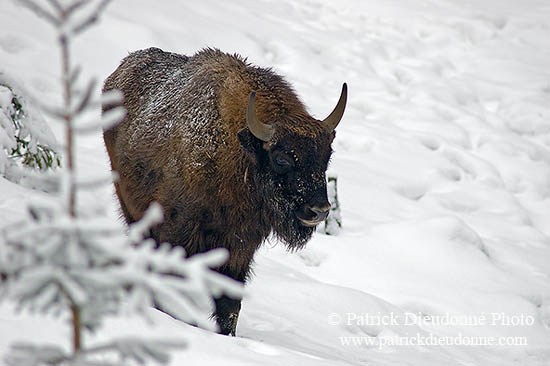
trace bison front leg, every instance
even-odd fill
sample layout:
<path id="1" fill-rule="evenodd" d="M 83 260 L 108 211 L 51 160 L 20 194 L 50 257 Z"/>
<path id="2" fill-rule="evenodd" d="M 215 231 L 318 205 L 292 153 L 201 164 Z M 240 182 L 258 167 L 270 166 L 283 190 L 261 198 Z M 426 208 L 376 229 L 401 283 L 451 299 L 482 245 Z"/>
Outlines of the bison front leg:
<path id="1" fill-rule="evenodd" d="M 255 238 L 253 244 L 249 245 L 242 241 L 234 242 L 228 239 L 237 236 L 232 232 L 226 231 L 235 226 L 225 218 L 213 220 L 206 209 L 193 207 L 185 204 L 186 200 L 180 200 L 175 203 L 164 203 L 165 211 L 165 222 L 158 226 L 157 230 L 153 230 L 153 238 L 159 243 L 168 242 L 175 246 L 183 246 L 190 257 L 194 255 L 218 248 L 225 248 L 229 253 L 228 261 L 223 265 L 215 269 L 219 273 L 244 284 L 248 276 L 255 251 L 261 241 L 261 237 Z M 232 298 L 225 295 L 215 299 L 215 308 L 211 318 L 216 320 L 221 334 L 235 336 L 238 319 L 241 306 L 241 300 Z"/>
<path id="2" fill-rule="evenodd" d="M 241 306 L 241 300 L 233 299 L 226 296 L 223 296 L 215 300 L 215 304 L 216 308 L 214 316 L 218 325 L 220 329 L 220 333 L 224 335 L 228 335 L 235 336 L 236 332 L 237 323 Z"/>
<path id="3" fill-rule="evenodd" d="M 215 311 L 213 315 L 220 329 L 220 334 L 235 336 L 237 324 L 241 307 L 241 299 L 236 299 L 225 296 L 225 295 L 215 300 Z M 254 250 L 244 250 L 234 251 L 230 250 L 230 257 L 226 265 L 218 269 L 218 272 L 244 284 L 249 275 L 250 269 L 254 254 Z"/>

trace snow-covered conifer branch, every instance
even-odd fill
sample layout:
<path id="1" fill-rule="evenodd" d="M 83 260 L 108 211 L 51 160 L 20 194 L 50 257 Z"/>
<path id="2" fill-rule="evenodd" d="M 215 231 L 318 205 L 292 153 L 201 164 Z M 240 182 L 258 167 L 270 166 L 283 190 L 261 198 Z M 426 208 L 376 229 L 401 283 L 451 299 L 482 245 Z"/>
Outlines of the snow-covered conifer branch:
<path id="1" fill-rule="evenodd" d="M 43 346 L 37 346 L 33 344 L 25 342 L 17 343 L 13 345 L 9 356 L 5 359 L 7 366 L 45 366 L 67 364 L 72 364 L 82 366 L 115 366 L 139 364 L 143 365 L 148 363 L 148 361 L 153 361 L 159 364 L 167 364 L 170 358 L 168 350 L 177 348 L 181 350 L 187 347 L 187 343 L 182 341 L 178 342 L 163 340 L 146 340 L 126 337 L 112 340 L 108 342 L 83 350 L 79 355 L 73 355 L 69 354 L 60 347 L 51 345 Z M 101 361 L 93 357 L 97 355 L 101 355 Z"/>
<path id="2" fill-rule="evenodd" d="M 54 168 L 60 165 L 60 158 L 56 151 L 58 147 L 56 140 L 41 114 L 34 106 L 34 102 L 30 102 L 28 93 L 17 80 L 4 74 L 0 70 L 0 174 L 12 181 L 20 183 L 34 173 L 33 169 L 27 169 L 27 167 L 43 172 L 49 168 Z"/>
<path id="3" fill-rule="evenodd" d="M 32 0 L 21 0 L 21 3 L 54 25 L 58 32 L 58 42 L 61 49 L 63 106 L 46 107 L 52 119 L 65 123 L 65 169 L 59 173 L 60 183 L 57 199 L 47 200 L 29 205 L 28 215 L 23 221 L 1 230 L 0 247 L 0 297 L 15 302 L 19 308 L 42 313 L 55 313 L 70 320 L 72 331 L 72 352 L 68 353 L 58 346 L 15 345 L 6 360 L 9 365 L 51 365 L 56 364 L 101 365 L 114 365 L 123 362 L 144 363 L 150 360 L 166 363 L 168 356 L 165 350 L 167 344 L 136 339 L 121 339 L 97 346 L 84 344 L 83 333 L 99 328 L 107 315 L 134 313 L 146 317 L 155 305 L 178 319 L 209 329 L 215 329 L 215 323 L 209 319 L 213 305 L 213 298 L 223 294 L 237 298 L 242 296 L 242 285 L 216 272 L 227 260 L 228 253 L 222 249 L 186 258 L 183 248 L 164 244 L 159 247 L 149 237 L 152 229 L 163 221 L 163 213 L 160 205 L 153 203 L 142 219 L 131 226 L 127 235 L 122 228 L 107 217 L 103 208 L 87 208 L 77 205 L 77 196 L 112 180 L 105 177 L 85 177 L 77 175 L 75 139 L 78 134 L 111 127 L 124 117 L 125 110 L 121 107 L 122 96 L 120 92 L 105 93 L 100 99 L 94 96 L 95 82 L 90 80 L 82 91 L 77 86 L 80 68 L 71 66 L 69 48 L 73 35 L 82 31 L 95 22 L 109 0 L 91 1 L 82 0 L 68 1 L 50 0 L 40 4 Z M 100 121 L 79 121 L 84 113 L 104 105 L 107 110 Z M 112 355 L 113 361 L 99 362 L 94 358 L 97 353 Z M 85 10 L 85 14 L 77 19 L 75 13 Z"/>

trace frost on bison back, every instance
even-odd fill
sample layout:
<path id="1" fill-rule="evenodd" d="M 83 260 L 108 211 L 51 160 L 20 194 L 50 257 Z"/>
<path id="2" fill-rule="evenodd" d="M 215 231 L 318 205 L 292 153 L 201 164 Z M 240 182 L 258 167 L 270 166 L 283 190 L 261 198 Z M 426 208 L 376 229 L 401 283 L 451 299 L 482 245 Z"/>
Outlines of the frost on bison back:
<path id="1" fill-rule="evenodd" d="M 347 98 L 347 85 L 343 85 L 339 101 L 331 114 L 325 120 L 317 120 L 308 113 L 289 84 L 272 70 L 251 65 L 238 55 L 230 55 L 215 49 L 205 49 L 190 57 L 150 48 L 130 54 L 106 80 L 103 90 L 121 89 L 128 115 L 119 125 L 104 132 L 104 138 L 113 169 L 121 176 L 115 186 L 124 217 L 129 224 L 139 220 L 151 202 L 158 201 L 164 209 L 164 222 L 153 229 L 151 234 L 158 244 L 166 242 L 183 247 L 191 255 L 219 247 L 227 248 L 231 257 L 218 271 L 243 283 L 247 279 L 254 253 L 261 243 L 272 233 L 292 250 L 302 247 L 310 238 L 316 226 L 325 219 L 330 208 L 328 200 L 325 174 L 332 151 L 331 144 L 335 135 L 334 130 L 343 116 Z M 225 296 L 216 300 L 215 316 L 222 333 L 234 335 L 241 302 Z"/>

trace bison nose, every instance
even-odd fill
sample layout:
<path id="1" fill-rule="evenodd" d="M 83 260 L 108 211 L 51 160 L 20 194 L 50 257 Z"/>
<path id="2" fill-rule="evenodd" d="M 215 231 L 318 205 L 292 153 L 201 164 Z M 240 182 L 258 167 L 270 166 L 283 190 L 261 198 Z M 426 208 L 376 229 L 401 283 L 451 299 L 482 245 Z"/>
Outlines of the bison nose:
<path id="1" fill-rule="evenodd" d="M 327 218 L 330 207 L 329 203 L 321 205 L 312 205 L 306 204 L 303 209 L 303 215 L 298 215 L 299 219 L 304 226 L 308 226 L 310 227 L 315 226 Z"/>
<path id="2" fill-rule="evenodd" d="M 312 206 L 308 207 L 308 209 L 312 214 L 312 219 L 317 221 L 321 221 L 325 220 L 328 215 L 330 207 L 330 205 L 326 204 L 328 205 L 318 206 Z"/>

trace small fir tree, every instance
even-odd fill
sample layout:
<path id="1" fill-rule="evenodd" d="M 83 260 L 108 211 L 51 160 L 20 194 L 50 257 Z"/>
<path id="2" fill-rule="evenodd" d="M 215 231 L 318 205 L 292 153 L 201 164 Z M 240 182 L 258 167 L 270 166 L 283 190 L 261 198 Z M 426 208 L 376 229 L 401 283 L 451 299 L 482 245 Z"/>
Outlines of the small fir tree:
<path id="1" fill-rule="evenodd" d="M 75 155 L 75 136 L 80 133 L 97 132 L 118 122 L 124 115 L 123 107 L 113 108 L 99 121 L 81 121 L 83 113 L 102 104 L 120 104 L 121 93 L 109 93 L 96 102 L 93 97 L 94 81 L 89 82 L 83 92 L 77 87 L 78 69 L 71 66 L 69 48 L 72 38 L 93 24 L 109 1 L 74 0 L 68 1 L 48 0 L 49 7 L 29 0 L 19 1 L 55 26 L 61 50 L 63 99 L 65 104 L 59 108 L 48 108 L 47 113 L 65 125 L 65 168 L 58 175 L 60 179 L 58 195 L 50 200 L 31 204 L 25 220 L 3 229 L 0 238 L 0 299 L 14 301 L 20 309 L 38 312 L 59 314 L 69 319 L 72 330 L 72 348 L 69 352 L 61 345 L 37 345 L 28 340 L 14 344 L 5 359 L 7 365 L 118 365 L 122 362 L 145 363 L 151 360 L 164 363 L 168 361 L 167 347 L 175 344 L 136 338 L 116 339 L 103 344 L 89 345 L 85 343 L 84 333 L 99 329 L 106 317 L 131 312 L 147 317 L 147 311 L 155 305 L 185 322 L 209 329 L 217 327 L 209 318 L 213 305 L 212 298 L 224 294 L 236 298 L 242 296 L 242 288 L 240 284 L 212 270 L 225 262 L 228 254 L 223 248 L 184 259 L 184 249 L 165 244 L 156 249 L 152 239 L 146 239 L 151 228 L 162 220 L 162 211 L 158 204 L 152 204 L 141 221 L 132 225 L 126 235 L 118 224 L 112 224 L 102 207 L 81 207 L 77 205 L 79 197 L 101 184 L 110 183 L 111 178 L 80 179 L 77 175 Z"/>
<path id="2" fill-rule="evenodd" d="M 62 163 L 56 149 L 56 140 L 39 111 L 34 108 L 23 95 L 22 89 L 16 81 L 0 72 L 0 174 L 9 179 L 16 181 L 23 174 L 18 165 L 42 170 L 59 167 Z"/>

